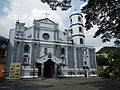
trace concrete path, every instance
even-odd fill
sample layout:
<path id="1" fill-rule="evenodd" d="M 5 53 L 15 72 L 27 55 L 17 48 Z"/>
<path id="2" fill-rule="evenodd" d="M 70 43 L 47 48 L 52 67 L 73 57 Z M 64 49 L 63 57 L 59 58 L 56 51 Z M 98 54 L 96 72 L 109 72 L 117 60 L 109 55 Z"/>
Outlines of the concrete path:
<path id="1" fill-rule="evenodd" d="M 39 79 L 32 79 L 26 80 L 28 79 L 24 80 L 14 80 L 4 81 L 0 81 L 0 90 L 120 90 L 120 80 L 110 80 L 104 79 L 92 78 L 94 79 L 90 78 L 89 79 L 81 78 L 65 78 L 63 79 L 56 79 L 58 80 L 52 79 L 41 80 Z"/>

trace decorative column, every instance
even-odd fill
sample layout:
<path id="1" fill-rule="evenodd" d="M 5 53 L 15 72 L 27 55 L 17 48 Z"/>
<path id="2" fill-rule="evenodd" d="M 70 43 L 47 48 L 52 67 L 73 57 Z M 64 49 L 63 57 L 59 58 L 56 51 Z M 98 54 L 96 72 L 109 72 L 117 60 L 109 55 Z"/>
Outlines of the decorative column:
<path id="1" fill-rule="evenodd" d="M 19 47 L 20 51 L 19 55 L 20 53 L 19 57 L 20 55 L 20 61 L 22 64 L 23 60 L 22 62 L 23 57 L 22 59 L 23 55 L 23 41 L 21 41 L 19 42 L 20 48 Z M 23 69 L 24 71 L 24 66 L 22 65 L 21 64 L 20 76 L 20 77 L 24 76 L 24 72 Z"/>
<path id="2" fill-rule="evenodd" d="M 45 79 L 44 78 L 44 63 L 41 63 L 41 80 Z"/>
<path id="3" fill-rule="evenodd" d="M 89 78 L 89 70 L 87 70 L 87 78 Z"/>
<path id="4" fill-rule="evenodd" d="M 35 65 L 36 59 L 37 55 L 36 57 L 37 51 L 37 43 L 34 43 L 33 45 L 34 49 L 34 53 L 33 64 L 33 79 L 35 75 Z"/>
<path id="5" fill-rule="evenodd" d="M 33 78 L 35 78 L 35 61 L 33 61 Z"/>
<path id="6" fill-rule="evenodd" d="M 57 79 L 57 64 L 55 64 L 55 79 Z"/>
<path id="7" fill-rule="evenodd" d="M 76 53 L 77 55 L 76 51 L 76 47 L 74 47 L 74 63 L 75 75 L 77 75 L 77 62 Z"/>
<path id="8" fill-rule="evenodd" d="M 30 44 L 32 45 L 31 48 L 31 57 L 30 55 L 31 59 L 31 63 L 30 61 L 31 65 L 31 68 L 33 68 L 33 75 L 32 73 L 34 79 L 35 73 L 35 43 L 34 42 Z"/>

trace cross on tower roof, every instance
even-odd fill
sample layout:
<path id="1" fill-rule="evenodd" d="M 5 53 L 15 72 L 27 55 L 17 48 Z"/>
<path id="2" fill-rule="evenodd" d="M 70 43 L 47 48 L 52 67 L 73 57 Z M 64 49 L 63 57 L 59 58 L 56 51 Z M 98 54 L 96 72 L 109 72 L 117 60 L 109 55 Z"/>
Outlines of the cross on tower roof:
<path id="1" fill-rule="evenodd" d="M 46 19 L 47 17 L 49 14 L 46 12 L 47 13 L 43 13 L 46 15 Z"/>

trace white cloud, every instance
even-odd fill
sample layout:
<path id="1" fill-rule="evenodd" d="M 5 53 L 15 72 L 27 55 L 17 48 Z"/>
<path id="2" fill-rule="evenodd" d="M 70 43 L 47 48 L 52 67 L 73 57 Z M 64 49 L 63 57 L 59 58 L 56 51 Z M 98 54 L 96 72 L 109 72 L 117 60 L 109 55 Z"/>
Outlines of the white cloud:
<path id="1" fill-rule="evenodd" d="M 9 30 L 14 27 L 15 22 L 19 19 L 21 23 L 22 22 L 26 23 L 26 26 L 31 26 L 34 19 L 39 19 L 44 18 L 46 17 L 44 13 L 48 12 L 46 13 L 50 14 L 48 16 L 48 18 L 56 22 L 57 23 L 59 23 L 59 26 L 62 31 L 64 27 L 65 27 L 63 23 L 63 21 L 70 12 L 71 11 L 70 9 L 66 11 L 61 11 L 59 7 L 57 11 L 52 11 L 46 3 L 44 5 L 41 1 L 40 3 L 40 0 L 23 0 L 25 1 L 21 0 L 10 0 L 10 8 L 12 9 L 10 9 L 6 7 L 4 7 L 4 13 L 5 11 L 8 15 L 3 17 L 2 15 L 0 18 L 0 26 L 1 30 L 0 31 L 0 35 L 5 36 L 7 36 L 8 38 Z"/>
<path id="2" fill-rule="evenodd" d="M 6 7 L 3 8 L 4 12 L 5 12 L 9 15 L 5 16 L 0 16 L 0 35 L 7 37 L 9 36 L 9 30 L 14 27 L 15 22 L 19 19 L 21 23 L 22 22 L 26 23 L 26 26 L 31 26 L 32 24 L 34 19 L 39 19 L 47 17 L 43 14 L 47 12 L 49 14 L 48 17 L 50 19 L 54 21 L 59 24 L 60 31 L 61 29 L 62 31 L 64 27 L 65 27 L 63 23 L 64 20 L 68 22 L 69 21 L 65 19 L 67 18 L 69 19 L 68 17 L 70 14 L 72 8 L 67 10 L 68 11 L 61 11 L 60 8 L 57 8 L 57 11 L 52 11 L 47 4 L 43 4 L 43 3 L 39 1 L 41 0 L 10 0 L 10 8 L 12 9 L 10 9 Z M 93 30 L 87 31 L 85 31 L 86 40 L 85 40 L 87 45 L 94 46 L 96 47 L 96 51 L 97 50 L 101 47 L 109 45 L 113 45 L 113 42 L 105 43 L 105 44 L 101 42 L 100 38 L 96 38 L 94 39 L 92 38 L 94 34 L 97 29 L 97 27 L 94 27 Z M 85 2 L 80 8 L 85 5 L 87 4 Z M 85 20 L 83 17 L 83 21 L 85 22 Z M 73 7 L 75 6 L 73 5 L 72 5 Z"/>

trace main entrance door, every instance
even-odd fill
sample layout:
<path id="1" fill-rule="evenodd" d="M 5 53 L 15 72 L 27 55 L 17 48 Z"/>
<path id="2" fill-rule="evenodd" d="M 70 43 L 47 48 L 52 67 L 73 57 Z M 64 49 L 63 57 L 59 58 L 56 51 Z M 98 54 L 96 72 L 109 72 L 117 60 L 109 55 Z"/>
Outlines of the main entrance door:
<path id="1" fill-rule="evenodd" d="M 55 63 L 50 59 L 48 60 L 44 63 L 44 77 L 46 78 L 50 78 L 54 77 L 54 73 L 55 69 L 54 66 L 55 68 Z"/>

